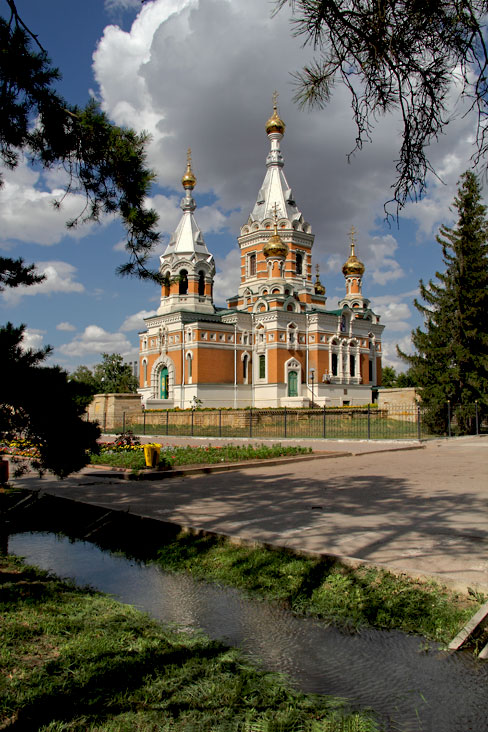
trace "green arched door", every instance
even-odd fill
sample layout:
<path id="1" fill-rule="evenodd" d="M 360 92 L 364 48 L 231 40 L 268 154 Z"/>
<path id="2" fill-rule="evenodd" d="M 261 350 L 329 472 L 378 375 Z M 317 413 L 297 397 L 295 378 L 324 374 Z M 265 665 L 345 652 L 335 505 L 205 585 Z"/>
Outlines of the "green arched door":
<path id="1" fill-rule="evenodd" d="M 169 381 L 168 368 L 164 366 L 160 373 L 160 399 L 168 399 L 169 395 Z"/>
<path id="2" fill-rule="evenodd" d="M 297 379 L 297 371 L 289 371 L 288 376 L 288 397 L 294 397 L 298 396 Z"/>

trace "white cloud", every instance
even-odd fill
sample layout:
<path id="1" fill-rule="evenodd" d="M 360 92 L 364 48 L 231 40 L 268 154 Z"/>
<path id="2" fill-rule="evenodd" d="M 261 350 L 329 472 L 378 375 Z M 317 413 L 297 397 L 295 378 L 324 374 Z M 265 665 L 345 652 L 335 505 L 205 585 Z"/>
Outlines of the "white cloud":
<path id="1" fill-rule="evenodd" d="M 141 4 L 141 0 L 104 0 L 105 7 L 108 11 L 121 9 L 123 10 L 140 8 Z"/>
<path id="2" fill-rule="evenodd" d="M 368 274 L 372 277 L 373 281 L 378 284 L 383 285 L 403 277 L 404 273 L 400 265 L 393 256 L 398 247 L 398 243 L 392 235 L 381 236 L 365 237 L 366 240 L 362 246 L 362 251 L 364 251 L 364 257 Z"/>
<path id="3" fill-rule="evenodd" d="M 144 318 L 150 317 L 156 314 L 156 310 L 141 310 L 139 312 L 129 316 L 126 318 L 120 327 L 120 330 L 124 332 L 133 331 L 140 331 L 145 329 Z"/>
<path id="4" fill-rule="evenodd" d="M 91 354 L 100 354 L 104 352 L 111 353 L 119 353 L 124 356 L 132 352 L 134 347 L 126 337 L 120 332 L 111 333 L 96 325 L 88 325 L 82 334 L 76 337 L 69 343 L 61 345 L 57 350 L 65 356 L 72 357 L 81 357 Z"/>
<path id="5" fill-rule="evenodd" d="M 88 234 L 97 224 L 89 223 L 70 229 L 66 229 L 66 221 L 75 218 L 82 212 L 86 202 L 83 195 L 69 194 L 64 198 L 60 209 L 55 208 L 53 203 L 62 199 L 65 191 L 60 187 L 46 186 L 46 179 L 38 173 L 30 169 L 25 162 L 21 162 L 15 170 L 4 172 L 4 184 L 0 191 L 0 244 L 14 240 L 25 242 L 33 242 L 43 245 L 52 245 L 57 243 L 65 236 L 78 239 Z M 51 172 L 48 178 L 52 180 L 55 172 Z"/>
<path id="6" fill-rule="evenodd" d="M 408 355 L 412 354 L 414 350 L 410 335 L 406 335 L 399 339 L 382 339 L 383 366 L 392 366 L 397 372 L 405 372 L 408 368 L 408 363 L 402 360 L 397 354 L 396 347 L 399 346 L 402 351 Z"/>
<path id="7" fill-rule="evenodd" d="M 66 262 L 58 261 L 36 262 L 36 269 L 38 273 L 45 275 L 45 280 L 41 283 L 30 286 L 21 286 L 7 290 L 2 293 L 2 299 L 11 305 L 17 305 L 21 298 L 25 296 L 46 295 L 51 295 L 55 293 L 80 293 L 85 291 L 83 284 L 75 280 L 76 267 Z"/>
<path id="8" fill-rule="evenodd" d="M 76 331 L 76 327 L 70 323 L 65 321 L 61 322 L 56 325 L 56 329 L 62 331 Z"/>
<path id="9" fill-rule="evenodd" d="M 126 245 L 127 241 L 126 239 L 122 239 L 113 246 L 113 251 L 117 251 L 124 252 L 126 249 Z"/>
<path id="10" fill-rule="evenodd" d="M 381 316 L 381 323 L 386 326 L 386 332 L 388 335 L 391 331 L 398 332 L 412 329 L 412 324 L 410 320 L 415 311 L 413 308 L 413 300 L 418 294 L 417 290 L 407 292 L 390 294 L 379 296 L 373 296 L 371 299 L 371 308 Z"/>
<path id="11" fill-rule="evenodd" d="M 45 345 L 44 338 L 46 331 L 41 329 L 30 328 L 26 328 L 24 332 L 23 337 L 21 342 L 21 346 L 23 350 L 39 350 Z"/>
<path id="12" fill-rule="evenodd" d="M 214 285 L 214 301 L 217 307 L 227 307 L 226 299 L 232 296 L 237 292 L 240 282 L 240 251 L 236 248 L 230 251 L 225 257 L 215 257 L 217 272 Z"/>

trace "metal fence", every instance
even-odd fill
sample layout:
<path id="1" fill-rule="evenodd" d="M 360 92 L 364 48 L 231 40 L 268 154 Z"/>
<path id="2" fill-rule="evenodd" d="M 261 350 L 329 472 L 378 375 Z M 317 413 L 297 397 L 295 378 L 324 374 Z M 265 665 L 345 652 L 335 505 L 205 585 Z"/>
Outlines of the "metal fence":
<path id="1" fill-rule="evenodd" d="M 180 410 L 146 411 L 136 416 L 123 414 L 120 422 L 110 431 L 117 432 L 129 430 L 141 435 L 176 436 L 196 436 L 260 438 L 385 439 L 419 439 L 431 436 L 424 427 L 422 409 L 415 405 L 388 405 L 388 408 L 372 407 L 351 408 L 269 409 L 250 409 Z"/>

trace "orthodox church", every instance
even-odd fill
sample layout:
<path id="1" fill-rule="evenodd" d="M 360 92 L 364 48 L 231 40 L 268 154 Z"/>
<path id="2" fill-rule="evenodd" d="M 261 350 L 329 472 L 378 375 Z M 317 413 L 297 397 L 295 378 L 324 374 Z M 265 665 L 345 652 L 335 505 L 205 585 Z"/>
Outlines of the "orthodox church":
<path id="1" fill-rule="evenodd" d="M 342 269 L 345 279 L 345 294 L 335 309 L 328 309 L 325 288 L 321 283 L 317 264 L 315 282 L 312 275 L 312 251 L 314 236 L 296 203 L 284 173 L 284 162 L 280 147 L 285 130 L 275 102 L 273 113 L 265 126 L 271 147 L 266 159 L 266 173 L 255 204 L 238 238 L 241 259 L 239 292 L 227 299 L 228 309 L 217 309 L 213 302 L 214 259 L 207 247 L 194 215 L 196 207 L 192 192 L 196 184 L 189 151 L 186 171 L 182 179 L 185 194 L 181 201 L 182 217 L 159 261 L 163 284 L 157 314 L 145 319 L 146 330 L 140 334 L 140 392 L 145 408 L 186 408 L 200 404 L 205 407 L 283 407 L 360 405 L 373 402 L 375 387 L 381 384 L 381 336 L 384 327 L 362 293 L 362 278 L 365 268 L 355 253 L 355 231 L 351 229 L 350 254 Z"/>

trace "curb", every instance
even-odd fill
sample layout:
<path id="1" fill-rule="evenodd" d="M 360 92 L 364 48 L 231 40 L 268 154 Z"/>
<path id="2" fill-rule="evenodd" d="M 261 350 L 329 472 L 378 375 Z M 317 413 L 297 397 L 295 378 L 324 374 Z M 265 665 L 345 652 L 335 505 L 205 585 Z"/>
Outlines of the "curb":
<path id="1" fill-rule="evenodd" d="M 273 466 L 298 462 L 341 457 L 351 457 L 355 455 L 350 452 L 332 452 L 324 451 L 324 453 L 317 453 L 310 455 L 298 455 L 290 457 L 243 461 L 238 463 L 208 464 L 186 468 L 182 467 L 169 470 L 159 470 L 153 469 L 141 471 L 135 474 L 131 469 L 121 468 L 112 468 L 108 466 L 98 466 L 92 471 L 83 474 L 87 476 L 96 477 L 98 469 L 105 470 L 102 477 L 116 477 L 122 480 L 163 480 L 167 478 L 232 471 L 255 467 Z"/>
<path id="2" fill-rule="evenodd" d="M 121 480 L 133 480 L 137 481 L 152 480 L 162 480 L 173 477 L 182 477 L 188 475 L 206 474 L 233 471 L 249 468 L 271 466 L 298 462 L 345 457 L 361 457 L 366 455 L 425 449 L 425 444 L 411 445 L 357 453 L 343 451 L 343 452 L 318 451 L 310 455 L 298 455 L 290 457 L 243 461 L 238 463 L 212 464 L 177 468 L 169 470 L 142 470 L 136 473 L 131 469 L 110 467 L 101 465 L 88 470 L 91 470 L 83 475 L 95 477 L 115 477 Z M 106 471 L 99 476 L 98 470 Z"/>

